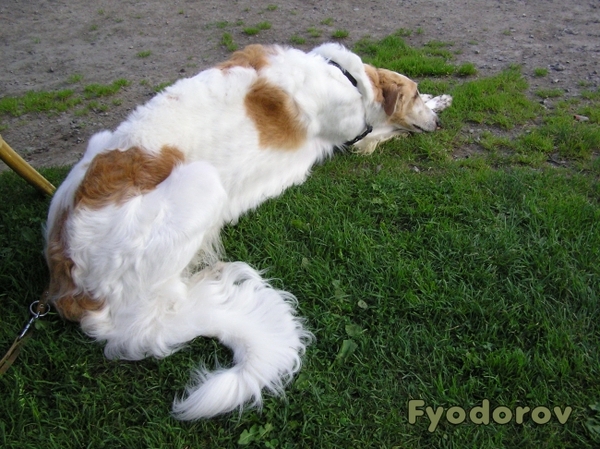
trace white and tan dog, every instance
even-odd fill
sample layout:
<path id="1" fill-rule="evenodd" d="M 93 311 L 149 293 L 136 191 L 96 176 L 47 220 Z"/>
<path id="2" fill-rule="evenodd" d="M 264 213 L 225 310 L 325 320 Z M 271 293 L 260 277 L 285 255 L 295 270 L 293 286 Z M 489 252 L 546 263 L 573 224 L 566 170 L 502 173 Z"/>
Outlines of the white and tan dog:
<path id="1" fill-rule="evenodd" d="M 197 76 L 179 81 L 136 110 L 114 132 L 104 131 L 93 136 L 83 157 L 57 191 L 50 206 L 46 234 L 46 256 L 51 276 L 47 294 L 64 318 L 80 322 L 84 332 L 105 344 L 106 357 L 137 360 L 148 356 L 165 357 L 198 336 L 215 337 L 234 351 L 234 366 L 213 371 L 200 370 L 185 399 L 174 401 L 174 415 L 180 419 L 199 419 L 230 411 L 247 403 L 260 406 L 262 388 L 278 394 L 301 366 L 301 356 L 312 336 L 295 315 L 293 295 L 272 288 L 255 270 L 243 262 L 221 263 L 219 229 L 290 186 L 303 182 L 314 164 L 333 154 L 334 147 L 354 144 L 364 153 L 372 152 L 378 142 L 406 132 L 435 131 L 439 122 L 434 110 L 448 106 L 452 98 L 444 96 L 423 101 L 414 82 L 393 72 L 364 65 L 359 57 L 338 44 L 326 44 L 307 54 L 295 49 L 254 45 L 233 54 L 230 60 Z"/>

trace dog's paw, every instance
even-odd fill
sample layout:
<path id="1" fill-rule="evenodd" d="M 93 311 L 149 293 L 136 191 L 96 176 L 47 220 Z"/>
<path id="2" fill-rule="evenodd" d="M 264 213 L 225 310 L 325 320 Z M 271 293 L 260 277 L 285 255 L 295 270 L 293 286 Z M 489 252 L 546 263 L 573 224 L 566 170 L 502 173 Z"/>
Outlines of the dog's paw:
<path id="1" fill-rule="evenodd" d="M 431 98 L 424 100 L 427 107 L 428 107 L 435 112 L 439 112 L 449 107 L 452 103 L 452 97 L 449 95 L 441 95 L 436 97 L 426 96 Z M 427 95 L 421 95 L 422 98 Z"/>
<path id="2" fill-rule="evenodd" d="M 433 95 L 427 94 L 421 94 L 423 93 L 419 94 L 419 95 L 423 102 L 427 104 L 433 97 Z"/>

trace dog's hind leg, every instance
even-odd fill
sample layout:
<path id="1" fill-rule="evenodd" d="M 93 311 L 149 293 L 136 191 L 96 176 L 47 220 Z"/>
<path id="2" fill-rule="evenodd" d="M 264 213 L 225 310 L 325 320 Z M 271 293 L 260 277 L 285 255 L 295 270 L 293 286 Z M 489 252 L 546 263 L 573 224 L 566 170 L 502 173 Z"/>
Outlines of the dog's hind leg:
<path id="1" fill-rule="evenodd" d="M 101 310 L 88 313 L 81 322 L 84 331 L 97 339 L 106 341 L 105 353 L 108 358 L 139 359 L 149 355 L 160 357 L 168 355 L 199 334 L 180 328 L 173 329 L 168 317 L 172 315 L 178 316 L 181 303 L 187 301 L 188 281 L 182 274 L 204 243 L 207 235 L 215 236 L 214 228 L 221 225 L 221 211 L 227 197 L 215 168 L 206 162 L 195 162 L 175 167 L 170 175 L 151 192 L 132 198 L 121 206 L 110 206 L 104 215 L 90 214 L 84 221 L 89 227 L 94 228 L 93 219 L 104 221 L 96 228 L 102 228 L 104 233 L 90 238 L 90 229 L 84 241 L 91 242 L 85 250 L 88 255 L 80 265 L 88 267 L 82 277 L 89 279 L 86 291 L 95 291 L 95 296 L 104 299 L 105 305 Z"/>
<path id="2" fill-rule="evenodd" d="M 138 359 L 149 355 L 163 357 L 178 349 L 187 342 L 198 336 L 215 337 L 234 351 L 234 367 L 209 373 L 200 368 L 196 384 L 190 387 L 186 398 L 174 403 L 174 413 L 178 418 L 187 420 L 203 418 L 230 411 L 247 403 L 260 405 L 262 388 L 275 393 L 282 393 L 284 385 L 300 367 L 300 358 L 311 335 L 303 327 L 294 310 L 295 301 L 291 294 L 273 289 L 252 267 L 240 262 L 215 264 L 190 277 L 185 276 L 186 268 L 207 237 L 214 236 L 214 229 L 222 224 L 222 209 L 228 200 L 215 169 L 205 162 L 179 166 L 153 191 L 112 209 L 113 216 L 102 218 L 103 222 L 112 224 L 110 232 L 97 241 L 104 249 L 95 248 L 93 254 L 103 254 L 102 264 L 111 266 L 101 278 L 98 289 L 107 284 L 106 307 L 88 314 L 82 322 L 84 330 L 98 339 L 106 341 L 105 354 L 110 358 Z"/>

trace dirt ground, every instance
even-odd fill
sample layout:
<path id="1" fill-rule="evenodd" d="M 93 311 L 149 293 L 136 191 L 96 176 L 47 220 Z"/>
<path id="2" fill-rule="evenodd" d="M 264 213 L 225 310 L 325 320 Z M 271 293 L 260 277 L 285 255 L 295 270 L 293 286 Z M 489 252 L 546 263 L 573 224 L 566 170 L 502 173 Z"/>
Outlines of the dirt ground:
<path id="1" fill-rule="evenodd" d="M 117 126 L 136 105 L 144 102 L 154 94 L 154 86 L 194 74 L 227 58 L 229 51 L 220 43 L 224 32 L 230 33 L 239 48 L 251 43 L 291 44 L 291 36 L 302 36 L 307 42 L 297 46 L 306 50 L 330 39 L 335 30 L 346 30 L 349 36 L 340 40 L 349 47 L 362 37 L 382 38 L 401 28 L 413 31 L 407 42 L 416 47 L 433 40 L 453 43 L 457 63 L 474 62 L 480 76 L 494 74 L 511 64 L 521 64 L 533 88 L 564 88 L 567 96 L 578 94 L 584 81 L 587 89 L 600 86 L 600 0 L 385 0 L 348 0 L 326 1 L 292 0 L 204 0 L 147 0 L 140 2 L 131 0 L 82 2 L 62 0 L 0 0 L 0 97 L 21 95 L 30 90 L 79 89 L 90 83 L 108 84 L 122 77 L 132 83 L 119 95 L 120 104 L 109 103 L 108 111 L 77 114 L 76 109 L 60 114 L 31 114 L 17 118 L 0 117 L 3 138 L 35 167 L 72 164 L 80 158 L 88 138 L 96 131 Z M 269 21 L 271 28 L 249 37 L 242 29 Z M 548 68 L 549 74 L 545 78 L 533 77 L 534 68 Z M 75 74 L 83 77 L 78 85 L 68 84 Z M 311 37 L 309 27 L 320 31 L 321 36 Z M 150 52 L 149 56 L 139 57 L 140 52 Z M 0 161 L 0 170 L 7 168 Z"/>

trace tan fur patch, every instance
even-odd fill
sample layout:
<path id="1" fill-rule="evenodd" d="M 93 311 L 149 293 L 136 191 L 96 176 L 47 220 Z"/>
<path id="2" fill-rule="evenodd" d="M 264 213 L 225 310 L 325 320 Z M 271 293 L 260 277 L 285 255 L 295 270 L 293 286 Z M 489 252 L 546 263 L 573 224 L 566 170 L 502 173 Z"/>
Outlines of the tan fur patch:
<path id="1" fill-rule="evenodd" d="M 306 140 L 306 130 L 299 117 L 300 113 L 292 98 L 283 90 L 260 77 L 251 87 L 245 98 L 245 107 L 250 118 L 254 121 L 259 133 L 259 145 L 264 148 L 268 147 L 289 150 L 297 149 Z"/>
<path id="2" fill-rule="evenodd" d="M 367 75 L 371 82 L 375 97 L 375 101 L 382 104 L 384 100 L 380 86 L 379 76 L 376 68 L 368 64 L 364 64 L 365 71 Z"/>
<path id="3" fill-rule="evenodd" d="M 268 58 L 269 52 L 267 48 L 259 44 L 252 44 L 239 51 L 234 52 L 229 60 L 217 65 L 217 68 L 225 70 L 235 67 L 251 68 L 258 71 L 269 64 Z"/>
<path id="4" fill-rule="evenodd" d="M 184 156 L 178 149 L 165 145 L 159 155 L 152 155 L 136 147 L 123 151 L 115 150 L 97 155 L 92 162 L 74 196 L 74 207 L 82 206 L 97 209 L 107 205 L 121 203 L 134 196 L 149 192 L 168 177 L 175 166 L 184 160 Z"/>
<path id="5" fill-rule="evenodd" d="M 159 155 L 151 155 L 136 147 L 123 151 L 115 150 L 97 155 L 92 162 L 74 196 L 74 208 L 81 206 L 96 209 L 111 204 L 117 204 L 137 195 L 150 191 L 169 176 L 175 165 L 183 161 L 184 155 L 174 147 L 165 146 Z M 64 234 L 69 211 L 64 210 L 49 234 L 46 256 L 50 272 L 50 282 L 46 293 L 63 318 L 79 322 L 87 312 L 101 309 L 104 305 L 104 301 L 91 298 L 77 288 L 72 278 L 74 263 L 68 255 Z"/>
<path id="6" fill-rule="evenodd" d="M 49 235 L 46 255 L 50 273 L 50 281 L 46 293 L 49 299 L 54 305 L 62 317 L 71 321 L 79 322 L 87 311 L 92 311 L 101 309 L 105 303 L 101 300 L 94 300 L 85 294 L 80 292 L 75 285 L 72 278 L 73 261 L 67 255 L 63 236 L 64 228 L 69 212 L 65 210 L 54 225 Z"/>
<path id="7" fill-rule="evenodd" d="M 376 101 L 382 103 L 384 110 L 392 122 L 402 123 L 405 112 L 412 105 L 414 97 L 417 93 L 417 84 L 408 78 L 386 69 L 376 69 L 373 67 L 365 65 L 367 74 L 374 86 Z"/>

